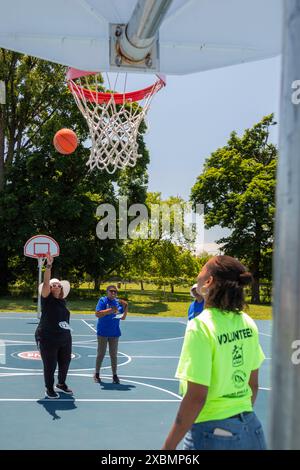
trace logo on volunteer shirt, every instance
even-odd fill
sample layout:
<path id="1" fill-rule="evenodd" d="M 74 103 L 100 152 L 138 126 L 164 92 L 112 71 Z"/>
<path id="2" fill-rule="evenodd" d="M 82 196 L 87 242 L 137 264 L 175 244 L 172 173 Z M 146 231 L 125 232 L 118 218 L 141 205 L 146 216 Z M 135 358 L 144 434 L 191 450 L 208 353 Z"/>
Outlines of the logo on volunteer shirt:
<path id="1" fill-rule="evenodd" d="M 244 364 L 243 349 L 243 345 L 240 346 L 236 345 L 233 347 L 232 354 L 232 363 L 233 367 L 238 367 L 243 365 Z"/>
<path id="2" fill-rule="evenodd" d="M 245 385 L 247 376 L 246 376 L 245 372 L 241 370 L 238 370 L 234 372 L 232 376 L 232 380 L 235 387 L 236 388 L 240 389 L 244 387 Z"/>

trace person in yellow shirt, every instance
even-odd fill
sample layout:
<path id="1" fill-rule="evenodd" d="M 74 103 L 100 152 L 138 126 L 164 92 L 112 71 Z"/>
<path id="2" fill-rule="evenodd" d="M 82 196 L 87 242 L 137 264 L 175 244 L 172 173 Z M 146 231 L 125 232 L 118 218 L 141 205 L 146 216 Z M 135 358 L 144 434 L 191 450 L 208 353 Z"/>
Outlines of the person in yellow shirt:
<path id="1" fill-rule="evenodd" d="M 184 437 L 184 450 L 198 450 L 267 449 L 262 425 L 253 411 L 253 407 L 258 391 L 258 371 L 265 357 L 259 342 L 257 325 L 243 310 L 245 305 L 244 286 L 252 283 L 252 276 L 237 259 L 227 256 L 216 256 L 209 260 L 198 275 L 197 290 L 205 298 L 205 309 L 200 315 L 188 322 L 176 376 L 180 381 L 180 387 L 183 397 L 174 423 L 164 443 L 163 450 L 174 450 Z"/>

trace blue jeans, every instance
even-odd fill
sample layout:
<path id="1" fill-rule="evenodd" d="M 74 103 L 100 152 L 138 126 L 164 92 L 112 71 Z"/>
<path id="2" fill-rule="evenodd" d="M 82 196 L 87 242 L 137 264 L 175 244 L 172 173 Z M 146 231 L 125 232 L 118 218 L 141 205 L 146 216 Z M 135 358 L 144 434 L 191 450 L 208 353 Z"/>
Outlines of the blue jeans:
<path id="1" fill-rule="evenodd" d="M 266 450 L 266 443 L 262 426 L 254 412 L 249 413 L 241 413 L 238 417 L 234 417 L 221 420 L 217 420 L 198 423 L 195 423 L 185 436 L 183 450 Z M 213 433 L 217 427 L 232 433 L 232 435 L 217 435 Z"/>

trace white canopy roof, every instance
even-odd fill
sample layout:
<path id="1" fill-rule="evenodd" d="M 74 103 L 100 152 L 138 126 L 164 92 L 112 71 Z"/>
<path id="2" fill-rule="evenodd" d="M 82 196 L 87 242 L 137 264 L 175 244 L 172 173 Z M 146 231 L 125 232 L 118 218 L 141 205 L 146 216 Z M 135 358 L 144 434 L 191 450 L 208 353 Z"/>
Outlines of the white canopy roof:
<path id="1" fill-rule="evenodd" d="M 168 74 L 184 74 L 271 57 L 280 54 L 282 21 L 282 0 L 174 0 L 160 29 L 160 62 L 159 71 Z M 137 0 L 0 0 L 0 47 L 6 48 L 84 70 L 109 71 L 109 23 L 128 23 Z"/>

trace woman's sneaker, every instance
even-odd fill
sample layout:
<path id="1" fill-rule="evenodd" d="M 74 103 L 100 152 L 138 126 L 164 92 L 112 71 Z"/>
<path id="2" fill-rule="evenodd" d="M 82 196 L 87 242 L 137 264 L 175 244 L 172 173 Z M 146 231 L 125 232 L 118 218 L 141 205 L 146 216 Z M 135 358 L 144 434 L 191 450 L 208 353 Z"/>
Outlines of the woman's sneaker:
<path id="1" fill-rule="evenodd" d="M 46 397 L 48 397 L 50 399 L 57 399 L 59 398 L 59 394 L 55 392 L 53 388 L 51 389 L 46 389 L 45 393 Z"/>
<path id="2" fill-rule="evenodd" d="M 95 383 L 101 383 L 101 379 L 100 378 L 99 373 L 95 373 L 93 377 Z"/>
<path id="3" fill-rule="evenodd" d="M 57 384 L 56 387 L 57 390 L 64 393 L 72 395 L 73 393 L 74 392 L 70 389 L 68 387 L 66 384 Z"/>
<path id="4" fill-rule="evenodd" d="M 116 384 L 120 384 L 120 381 L 117 375 L 115 375 L 117 374 L 113 375 L 113 383 Z"/>

